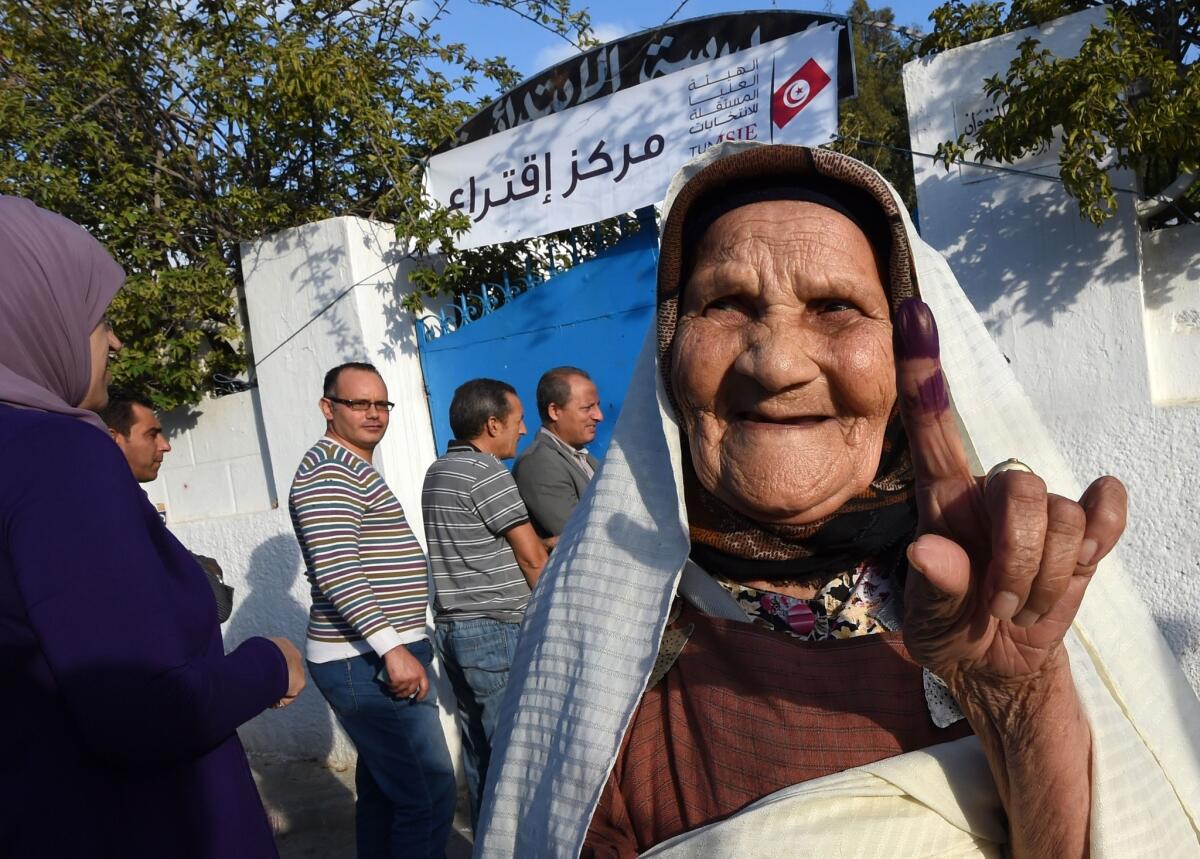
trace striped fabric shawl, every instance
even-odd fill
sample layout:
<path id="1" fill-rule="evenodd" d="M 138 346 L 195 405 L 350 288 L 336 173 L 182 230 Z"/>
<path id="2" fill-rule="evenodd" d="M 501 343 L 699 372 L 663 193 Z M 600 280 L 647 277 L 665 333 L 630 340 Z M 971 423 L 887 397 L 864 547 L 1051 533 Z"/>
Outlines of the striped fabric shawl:
<path id="1" fill-rule="evenodd" d="M 575 857 L 652 668 L 689 549 L 681 479 L 679 429 L 658 374 L 654 331 L 644 345 L 608 454 L 561 538 L 529 605 L 496 737 L 475 848 L 478 857 Z M 1067 641 L 1078 690 L 1093 731 L 1091 853 L 1095 857 L 1196 855 L 1200 789 L 1200 705 L 1114 554 L 1100 566 Z M 807 782 L 765 798 L 736 816 L 652 850 L 655 855 L 755 855 L 914 856 L 997 854 L 1006 836 L 995 791 L 977 740 L 968 738 Z M 940 323 L 942 359 L 969 454 L 977 466 L 1019 455 L 1058 493 L 1078 498 L 1080 487 L 946 263 L 920 239 L 905 215 L 922 296 Z M 720 144 L 684 167 L 671 184 L 666 207 L 697 170 L 750 144 Z M 797 831 L 820 835 L 799 840 Z"/>

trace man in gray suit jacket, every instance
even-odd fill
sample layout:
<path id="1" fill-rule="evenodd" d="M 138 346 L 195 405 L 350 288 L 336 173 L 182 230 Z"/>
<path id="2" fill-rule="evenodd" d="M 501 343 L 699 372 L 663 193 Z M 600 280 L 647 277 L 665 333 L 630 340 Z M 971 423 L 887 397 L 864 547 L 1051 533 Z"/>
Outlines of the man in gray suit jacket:
<path id="1" fill-rule="evenodd" d="M 537 532 L 542 538 L 557 538 L 598 465 L 597 461 L 585 448 L 595 437 L 597 424 L 603 420 L 597 389 L 587 373 L 576 367 L 565 366 L 552 369 L 543 374 L 537 388 L 537 404 L 542 426 L 531 444 L 516 461 L 513 474 Z"/>

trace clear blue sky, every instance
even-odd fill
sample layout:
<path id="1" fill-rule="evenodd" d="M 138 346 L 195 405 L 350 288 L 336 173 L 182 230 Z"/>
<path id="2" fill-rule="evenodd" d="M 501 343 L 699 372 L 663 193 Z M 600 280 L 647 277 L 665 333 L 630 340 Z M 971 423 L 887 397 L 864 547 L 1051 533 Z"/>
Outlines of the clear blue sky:
<path id="1" fill-rule="evenodd" d="M 450 12 L 440 29 L 445 39 L 465 42 L 476 56 L 504 56 L 527 77 L 570 54 L 574 51 L 567 43 L 506 10 L 480 7 L 467 2 L 450 3 Z M 601 0 L 576 4 L 589 9 L 597 35 L 602 41 L 660 25 L 679 6 L 679 0 Z M 787 9 L 845 14 L 850 0 L 834 0 L 828 3 L 786 0 L 687 0 L 676 20 L 728 12 L 751 11 L 761 9 Z M 869 3 L 873 7 L 891 6 L 898 24 L 928 32 L 927 16 L 939 3 L 932 0 L 897 0 L 891 3 Z"/>

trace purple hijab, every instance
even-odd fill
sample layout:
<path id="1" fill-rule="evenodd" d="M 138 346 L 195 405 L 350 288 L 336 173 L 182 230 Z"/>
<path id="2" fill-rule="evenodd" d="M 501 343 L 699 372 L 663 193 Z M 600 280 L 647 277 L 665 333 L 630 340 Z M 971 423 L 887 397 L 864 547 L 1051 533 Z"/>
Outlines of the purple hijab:
<path id="1" fill-rule="evenodd" d="M 102 319 L 109 304 L 124 281 L 125 273 L 99 242 L 77 224 L 19 197 L 0 196 L 0 403 L 71 416 L 105 429 L 96 413 L 76 407 L 87 394 L 91 378 L 90 333 Z"/>

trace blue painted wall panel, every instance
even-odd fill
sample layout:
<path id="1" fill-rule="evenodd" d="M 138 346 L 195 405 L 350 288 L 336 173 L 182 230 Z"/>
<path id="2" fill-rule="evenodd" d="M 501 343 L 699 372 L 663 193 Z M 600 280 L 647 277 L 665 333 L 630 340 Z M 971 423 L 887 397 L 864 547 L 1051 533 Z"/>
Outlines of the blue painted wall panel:
<path id="1" fill-rule="evenodd" d="M 585 369 L 597 384 L 605 417 L 589 450 L 601 458 L 606 450 L 640 349 L 653 318 L 657 238 L 653 229 L 644 229 L 593 259 L 578 265 L 452 333 L 421 344 L 421 354 L 437 446 L 440 453 L 452 437 L 447 414 L 454 389 L 467 380 L 483 376 L 500 379 L 514 385 L 524 406 L 529 434 L 521 442 L 522 451 L 540 425 L 536 409 L 536 385 L 543 371 L 566 363 Z"/>

